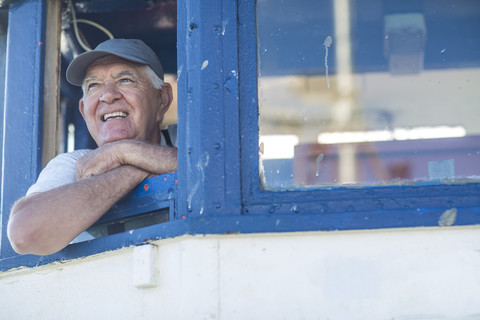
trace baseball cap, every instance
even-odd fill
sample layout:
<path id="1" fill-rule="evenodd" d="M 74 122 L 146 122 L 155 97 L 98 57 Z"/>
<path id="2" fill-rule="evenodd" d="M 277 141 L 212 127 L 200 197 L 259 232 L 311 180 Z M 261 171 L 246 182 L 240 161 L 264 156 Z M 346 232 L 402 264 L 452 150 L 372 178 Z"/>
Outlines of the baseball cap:
<path id="1" fill-rule="evenodd" d="M 163 68 L 157 56 L 153 50 L 142 41 L 137 39 L 110 39 L 101 43 L 93 50 L 85 52 L 77 56 L 69 65 L 66 72 L 66 79 L 72 84 L 78 86 L 82 85 L 88 66 L 98 59 L 108 55 L 114 55 L 129 61 L 150 66 L 160 79 L 164 80 L 164 73 Z"/>

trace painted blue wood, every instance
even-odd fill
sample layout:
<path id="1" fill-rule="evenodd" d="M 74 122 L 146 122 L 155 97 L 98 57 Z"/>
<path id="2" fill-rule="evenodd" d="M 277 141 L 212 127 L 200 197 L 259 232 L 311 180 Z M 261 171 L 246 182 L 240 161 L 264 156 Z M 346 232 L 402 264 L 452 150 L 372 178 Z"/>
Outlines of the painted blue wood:
<path id="1" fill-rule="evenodd" d="M 245 201 L 243 209 L 245 214 L 286 213 L 290 212 L 323 213 L 331 213 L 349 211 L 364 211 L 381 209 L 387 212 L 391 210 L 415 210 L 419 208 L 434 208 L 475 207 L 480 205 L 480 183 L 452 184 L 438 184 L 430 183 L 405 186 L 361 187 L 354 188 L 340 187 L 317 189 L 281 191 L 260 191 L 250 196 L 249 201 Z"/>
<path id="2" fill-rule="evenodd" d="M 260 181 L 259 176 L 259 163 L 258 134 L 259 130 L 258 119 L 259 112 L 258 107 L 257 82 L 257 55 L 255 11 L 255 2 L 248 0 L 238 0 L 238 10 L 239 30 L 238 34 L 239 44 L 239 67 L 240 77 L 239 82 L 240 90 L 239 94 L 240 104 L 240 120 L 241 124 L 240 128 L 241 140 L 241 160 L 242 202 L 244 205 L 250 203 L 250 199 L 254 193 L 258 193 L 259 185 Z"/>
<path id="3" fill-rule="evenodd" d="M 116 204 L 99 219 L 96 224 L 117 221 L 122 219 L 129 218 L 145 213 L 162 209 L 172 209 L 170 220 L 174 219 L 174 214 L 175 206 L 174 202 L 176 197 L 177 181 L 177 172 L 172 173 L 168 173 L 146 179 Z"/>
<path id="4" fill-rule="evenodd" d="M 0 124 L 2 124 L 2 127 L 0 127 L 0 141 L 4 142 L 3 141 L 3 128 L 4 104 L 5 80 L 5 70 L 6 64 L 4 63 L 6 60 L 6 47 L 7 39 L 8 17 L 8 10 L 0 10 Z M 0 150 L 0 167 L 2 167 L 3 151 L 3 146 Z M 1 216 L 0 219 L 0 244 L 2 240 L 1 237 L 2 231 L 1 224 Z M 1 191 L 1 186 L 3 177 L 0 173 L 0 193 Z M 1 256 L 1 244 L 0 246 L 0 258 Z"/>
<path id="5" fill-rule="evenodd" d="M 236 215 L 228 215 L 206 216 L 173 221 L 148 227 L 71 245 L 56 254 L 45 256 L 17 256 L 1 260 L 0 271 L 2 271 L 21 266 L 32 267 L 47 264 L 53 262 L 73 259 L 133 245 L 137 245 L 156 240 L 175 237 L 180 235 L 229 234 L 274 232 L 278 233 L 287 232 L 312 231 L 363 230 L 386 228 L 421 227 L 432 227 L 436 230 L 450 226 L 444 222 L 445 211 L 440 209 L 421 209 L 417 210 L 405 210 L 389 211 L 379 210 L 364 212 L 351 212 L 301 215 L 297 214 Z M 454 226 L 470 225 L 480 222 L 480 207 L 459 208 L 455 211 L 454 218 L 449 222 Z"/>
<path id="6" fill-rule="evenodd" d="M 180 216 L 192 218 L 206 215 L 233 214 L 240 214 L 239 156 L 239 122 L 237 38 L 237 22 L 236 3 L 232 1 L 201 1 L 191 0 L 178 2 L 178 76 L 179 108 L 178 112 L 179 142 L 179 192 L 178 209 Z"/>
<path id="7" fill-rule="evenodd" d="M 3 170 L 1 206 L 2 217 L 1 222 L 1 257 L 6 257 L 14 254 L 7 238 L 6 231 L 10 208 L 17 199 L 24 195 L 29 186 L 35 181 L 41 168 L 41 148 L 42 134 L 41 129 L 43 94 L 43 79 L 45 12 L 45 0 L 25 0 L 16 2 L 9 8 L 9 17 L 7 41 L 5 107 L 3 117 Z"/>

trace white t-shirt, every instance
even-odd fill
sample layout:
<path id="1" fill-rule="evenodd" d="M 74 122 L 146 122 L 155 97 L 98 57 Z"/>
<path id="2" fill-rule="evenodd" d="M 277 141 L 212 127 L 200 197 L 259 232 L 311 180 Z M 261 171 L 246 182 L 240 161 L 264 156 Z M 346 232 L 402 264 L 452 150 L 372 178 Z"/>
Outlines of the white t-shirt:
<path id="1" fill-rule="evenodd" d="M 76 181 L 76 161 L 83 156 L 92 151 L 92 149 L 82 149 L 80 150 L 76 150 L 72 152 L 60 154 L 53 158 L 41 172 L 35 184 L 34 184 L 28 189 L 27 194 L 39 192 L 44 192 Z"/>

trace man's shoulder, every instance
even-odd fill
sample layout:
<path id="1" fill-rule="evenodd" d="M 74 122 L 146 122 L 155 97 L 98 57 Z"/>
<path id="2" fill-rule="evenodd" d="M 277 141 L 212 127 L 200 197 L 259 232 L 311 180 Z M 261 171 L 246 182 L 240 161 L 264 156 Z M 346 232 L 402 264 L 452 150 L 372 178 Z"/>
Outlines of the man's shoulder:
<path id="1" fill-rule="evenodd" d="M 55 165 L 59 163 L 60 162 L 70 162 L 74 163 L 83 156 L 87 154 L 93 150 L 91 149 L 78 149 L 80 150 L 75 150 L 70 152 L 62 153 L 53 158 L 48 164 L 47 166 Z"/>
<path id="2" fill-rule="evenodd" d="M 61 168 L 72 168 L 69 170 L 74 170 L 76 163 L 78 159 L 92 151 L 92 149 L 81 149 L 73 151 L 59 154 L 51 160 L 48 163 L 42 172 L 47 172 L 51 170 L 57 170 Z"/>
<path id="3" fill-rule="evenodd" d="M 29 188 L 27 194 L 46 191 L 76 181 L 76 163 L 79 158 L 92 151 L 91 149 L 82 149 L 60 154 L 53 158 L 42 171 L 39 176 L 36 183 Z"/>
<path id="4" fill-rule="evenodd" d="M 93 150 L 91 149 L 78 149 L 80 150 L 75 150 L 70 152 L 62 153 L 56 156 L 56 158 L 60 157 L 61 158 L 69 158 L 77 160 L 83 156 L 87 154 Z"/>

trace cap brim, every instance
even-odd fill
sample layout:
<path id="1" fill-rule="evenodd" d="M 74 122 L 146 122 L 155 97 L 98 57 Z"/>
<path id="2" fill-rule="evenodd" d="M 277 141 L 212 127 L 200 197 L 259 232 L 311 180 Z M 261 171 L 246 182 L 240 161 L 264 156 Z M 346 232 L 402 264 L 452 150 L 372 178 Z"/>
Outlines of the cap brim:
<path id="1" fill-rule="evenodd" d="M 89 65 L 100 58 L 109 55 L 114 55 L 122 58 L 126 60 L 138 63 L 145 64 L 145 62 L 141 60 L 131 56 L 124 56 L 120 54 L 108 52 L 109 51 L 95 51 L 91 51 L 85 52 L 75 58 L 70 64 L 67 69 L 66 73 L 66 77 L 67 81 L 74 85 L 78 86 L 82 86 L 86 71 Z"/>

